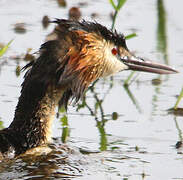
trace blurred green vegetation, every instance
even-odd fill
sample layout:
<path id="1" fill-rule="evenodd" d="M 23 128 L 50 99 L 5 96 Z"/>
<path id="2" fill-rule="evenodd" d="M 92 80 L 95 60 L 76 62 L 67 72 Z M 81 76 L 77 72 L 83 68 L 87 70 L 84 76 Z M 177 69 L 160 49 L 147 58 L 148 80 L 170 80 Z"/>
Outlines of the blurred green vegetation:
<path id="1" fill-rule="evenodd" d="M 61 135 L 62 139 L 62 141 L 64 144 L 67 140 L 67 137 L 69 137 L 69 131 L 68 118 L 66 114 L 64 114 L 62 118 L 60 120 L 62 123 L 62 137 Z"/>
<path id="2" fill-rule="evenodd" d="M 174 107 L 175 111 L 178 107 L 178 103 L 179 104 L 183 96 L 183 87 L 178 97 Z"/>
<path id="3" fill-rule="evenodd" d="M 87 99 L 86 96 L 83 97 L 82 102 L 77 104 L 77 111 L 81 110 L 81 109 L 85 108 L 89 111 L 91 116 L 93 116 L 96 121 L 96 126 L 98 129 L 100 136 L 100 150 L 102 151 L 107 150 L 107 138 L 105 130 L 105 124 L 110 120 L 115 120 L 119 117 L 118 116 L 117 112 L 113 112 L 109 115 L 105 115 L 105 114 L 104 110 L 102 106 L 105 98 L 105 96 L 102 98 L 98 96 L 98 94 L 95 89 L 95 86 L 98 81 L 97 79 L 89 88 L 88 90 L 93 96 L 94 101 L 94 105 L 92 107 L 87 103 Z M 62 124 L 62 137 L 61 135 L 62 142 L 66 142 L 69 135 L 69 125 L 67 115 L 63 109 L 61 108 L 63 110 L 59 110 L 59 112 L 62 112 L 62 117 L 61 115 L 60 121 Z M 113 0 L 109 0 L 110 4 L 111 4 L 115 11 L 112 21 L 112 25 L 111 27 L 112 31 L 114 29 L 116 20 L 118 13 L 123 6 L 125 4 L 126 0 L 118 0 L 116 5 Z M 106 94 L 108 94 L 110 90 L 113 86 L 113 82 L 112 79 L 110 84 L 109 82 L 109 88 Z M 135 32 L 127 36 L 127 39 L 129 39 L 136 36 Z"/>
<path id="4" fill-rule="evenodd" d="M 0 120 L 0 130 L 4 128 L 3 123 L 4 122 Z M 1 119 L 1 118 L 0 117 L 0 119 Z"/>
<path id="5" fill-rule="evenodd" d="M 100 150 L 103 151 L 107 150 L 108 145 L 109 147 L 107 135 L 108 137 L 108 135 L 105 130 L 105 126 L 109 121 L 118 119 L 119 116 L 117 112 L 113 112 L 110 114 L 106 115 L 103 105 L 106 96 L 113 87 L 113 79 L 111 76 L 110 82 L 107 82 L 108 88 L 103 96 L 103 97 L 98 94 L 96 88 L 96 84 L 98 81 L 97 79 L 88 89 L 88 90 L 90 94 L 93 98 L 93 104 L 87 102 L 89 101 L 87 97 L 85 95 L 82 100 L 82 101 L 77 104 L 76 105 L 76 110 L 79 111 L 83 109 L 87 109 L 91 116 L 93 116 L 96 122 L 96 126 L 100 135 Z M 163 2 L 162 0 L 157 0 L 157 12 L 158 16 L 157 31 L 157 48 L 160 53 L 164 55 L 165 63 L 168 64 L 167 50 L 166 21 L 166 15 L 164 7 Z M 138 73 L 134 72 L 130 73 L 126 80 L 124 80 L 123 88 L 124 88 L 132 102 L 140 114 L 143 110 L 141 109 L 137 100 L 130 90 L 128 86 L 134 81 L 135 81 L 137 76 L 138 76 Z M 67 142 L 67 140 L 70 134 L 69 122 L 68 121 L 68 116 L 63 109 L 61 111 L 59 110 L 62 114 L 61 115 L 60 120 L 62 127 L 62 133 L 61 138 L 63 143 Z M 119 0 L 115 1 L 113 0 L 109 0 L 109 2 L 113 8 L 114 10 L 114 14 L 112 17 L 112 22 L 111 29 L 114 30 L 117 17 L 118 14 L 127 1 L 125 0 Z M 125 37 L 126 39 L 130 39 L 136 36 L 136 35 L 137 34 L 133 33 L 126 36 Z M 159 84 L 156 84 L 156 89 L 161 83 L 160 76 L 157 77 Z M 156 100 L 159 89 L 157 89 L 156 94 L 153 100 Z"/>
<path id="6" fill-rule="evenodd" d="M 113 31 L 115 24 L 117 15 L 120 10 L 124 5 L 126 1 L 127 0 L 118 0 L 117 6 L 116 4 L 115 4 L 113 0 L 109 0 L 110 4 L 111 4 L 115 11 L 115 12 L 113 16 L 112 26 L 111 28 Z M 130 81 L 134 74 L 134 72 L 130 73 L 130 74 L 125 81 L 125 85 L 126 87 L 129 83 L 129 81 Z M 137 36 L 136 33 L 131 33 L 133 34 L 126 35 L 125 38 L 127 40 L 133 38 Z"/>
<path id="7" fill-rule="evenodd" d="M 157 13 L 158 17 L 157 32 L 157 49 L 161 54 L 162 52 L 163 58 L 166 64 L 168 64 L 167 47 L 167 40 L 166 23 L 166 13 L 164 5 L 163 0 L 158 0 L 157 3 Z"/>
<path id="8" fill-rule="evenodd" d="M 8 49 L 13 40 L 12 40 L 10 41 L 9 41 L 7 45 L 6 45 L 0 49 L 0 57 L 4 55 Z"/>
<path id="9" fill-rule="evenodd" d="M 113 16 L 112 27 L 111 28 L 113 31 L 115 24 L 117 15 L 120 10 L 123 6 L 125 4 L 126 0 L 118 0 L 117 6 L 116 4 L 115 4 L 113 0 L 109 0 L 110 4 L 111 4 L 115 11 L 114 15 Z"/>
<path id="10" fill-rule="evenodd" d="M 167 32 L 166 25 L 166 12 L 165 7 L 163 1 L 164 0 L 157 0 L 156 6 L 157 10 L 157 29 L 156 33 L 157 41 L 156 47 L 158 54 L 157 54 L 158 56 L 157 57 L 164 61 L 164 63 L 168 65 L 168 58 L 167 53 L 168 55 L 167 48 L 167 35 L 166 30 Z M 152 100 L 152 116 L 154 115 L 157 110 L 157 104 L 159 97 L 159 95 L 161 91 L 161 86 L 162 82 L 168 80 L 168 76 L 157 75 L 157 77 L 152 80 L 152 84 L 153 84 L 155 88 L 154 90 L 154 94 Z M 164 80 L 162 79 L 164 76 Z"/>

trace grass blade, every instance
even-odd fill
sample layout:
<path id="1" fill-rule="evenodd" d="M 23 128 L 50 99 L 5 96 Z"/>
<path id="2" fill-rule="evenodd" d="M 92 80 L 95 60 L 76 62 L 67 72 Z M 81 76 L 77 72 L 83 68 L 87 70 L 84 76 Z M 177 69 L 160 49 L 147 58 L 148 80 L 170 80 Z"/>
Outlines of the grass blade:
<path id="1" fill-rule="evenodd" d="M 126 41 L 127 40 L 137 36 L 137 34 L 136 33 L 132 33 L 130 34 L 125 36 Z"/>
<path id="2" fill-rule="evenodd" d="M 110 3 L 117 12 L 118 9 L 113 0 L 109 0 Z"/>
<path id="3" fill-rule="evenodd" d="M 12 40 L 10 41 L 9 41 L 7 45 L 6 45 L 2 48 L 0 50 L 0 57 L 6 52 L 13 40 Z"/>
<path id="4" fill-rule="evenodd" d="M 135 71 L 132 71 L 125 81 L 124 80 L 124 84 L 126 87 L 129 83 L 129 82 L 135 73 Z"/>
<path id="5" fill-rule="evenodd" d="M 181 92 L 175 104 L 174 109 L 177 109 L 177 107 L 179 103 L 183 96 L 183 87 L 181 91 Z"/>
<path id="6" fill-rule="evenodd" d="M 126 0 L 118 0 L 117 10 L 120 10 L 123 5 L 125 4 Z"/>

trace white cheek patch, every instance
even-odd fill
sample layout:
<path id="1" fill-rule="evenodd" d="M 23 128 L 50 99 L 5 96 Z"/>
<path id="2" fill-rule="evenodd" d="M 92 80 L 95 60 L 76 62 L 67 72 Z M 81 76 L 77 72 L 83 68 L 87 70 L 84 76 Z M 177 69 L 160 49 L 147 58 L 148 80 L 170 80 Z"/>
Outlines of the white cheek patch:
<path id="1" fill-rule="evenodd" d="M 117 54 L 119 53 L 115 54 L 114 50 L 116 50 L 113 48 L 118 48 L 114 45 L 116 44 L 110 44 L 112 43 L 105 40 L 103 40 L 99 47 L 100 47 L 100 52 L 102 49 L 103 53 L 102 56 L 100 53 L 100 57 L 102 64 L 102 71 L 101 76 L 105 77 L 106 76 L 112 75 L 121 71 L 129 69 L 129 68 L 121 58 L 122 57 Z M 128 59 L 128 56 L 124 56 L 124 61 Z"/>
<path id="2" fill-rule="evenodd" d="M 117 56 L 119 55 L 116 55 L 112 54 L 111 49 L 111 47 L 107 48 L 106 47 L 104 54 L 105 55 L 104 60 L 104 69 L 102 77 L 103 75 L 103 77 L 107 76 L 112 75 L 123 70 L 129 69 L 128 68 L 128 66 L 123 63 L 120 59 L 121 58 Z"/>

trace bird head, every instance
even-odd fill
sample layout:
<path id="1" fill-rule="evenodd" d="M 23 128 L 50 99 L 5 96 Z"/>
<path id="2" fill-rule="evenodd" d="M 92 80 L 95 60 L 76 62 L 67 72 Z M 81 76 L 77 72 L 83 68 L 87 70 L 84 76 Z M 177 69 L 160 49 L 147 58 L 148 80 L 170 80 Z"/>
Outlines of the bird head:
<path id="1" fill-rule="evenodd" d="M 131 53 L 127 47 L 125 37 L 121 34 L 114 31 L 114 32 L 108 29 L 104 26 L 98 23 L 94 22 L 90 22 L 84 21 L 80 22 L 71 20 L 58 19 L 53 22 L 57 24 L 55 28 L 54 32 L 50 34 L 47 38 L 47 42 L 42 46 L 41 50 L 43 50 L 45 58 L 40 58 L 45 60 L 45 59 L 49 60 L 50 67 L 46 66 L 49 70 L 45 72 L 50 72 L 54 75 L 56 73 L 57 80 L 56 81 L 59 85 L 63 87 L 67 87 L 68 91 L 66 100 L 73 95 L 76 99 L 77 102 L 83 94 L 83 93 L 92 82 L 99 78 L 111 75 L 124 70 L 129 70 L 142 71 L 161 74 L 169 74 L 178 72 L 169 66 L 145 60 L 142 58 L 137 57 Z M 53 65 L 53 74 L 50 70 Z M 50 78 L 53 76 L 49 76 Z"/>
<path id="2" fill-rule="evenodd" d="M 83 72 L 82 71 L 86 72 L 88 77 L 90 73 L 91 80 L 93 80 L 103 76 L 108 76 L 120 71 L 127 70 L 141 71 L 154 73 L 161 74 L 169 74 L 178 72 L 169 66 L 145 60 L 144 58 L 137 57 L 129 51 L 127 47 L 125 38 L 121 33 L 113 32 L 100 24 L 95 22 L 89 22 L 85 21 L 81 22 L 66 20 L 57 20 L 58 27 L 56 28 L 57 36 L 61 34 L 68 40 L 69 39 L 71 43 L 68 54 L 71 57 L 75 57 L 70 59 L 70 64 L 75 65 L 72 70 Z M 70 36 L 70 38 L 66 37 Z"/>

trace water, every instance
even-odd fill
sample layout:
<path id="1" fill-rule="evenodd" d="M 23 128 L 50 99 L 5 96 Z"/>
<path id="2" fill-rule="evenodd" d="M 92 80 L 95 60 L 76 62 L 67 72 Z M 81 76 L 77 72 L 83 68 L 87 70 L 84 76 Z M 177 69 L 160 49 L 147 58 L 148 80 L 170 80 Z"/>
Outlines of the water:
<path id="1" fill-rule="evenodd" d="M 155 61 L 169 64 L 177 69 L 181 73 L 167 76 L 162 76 L 144 73 L 135 73 L 137 77 L 127 90 L 123 85 L 124 81 L 128 76 L 130 72 L 122 72 L 114 76 L 112 82 L 110 77 L 105 79 L 101 79 L 95 86 L 93 91 L 89 90 L 86 95 L 86 102 L 90 108 L 79 106 L 69 107 L 67 117 L 61 123 L 62 113 L 59 118 L 55 118 L 53 129 L 54 145 L 53 152 L 47 156 L 42 156 L 38 158 L 29 157 L 19 158 L 0 165 L 0 179 L 54 179 L 58 178 L 67 179 L 119 179 L 137 180 L 143 179 L 147 180 L 166 179 L 183 179 L 183 171 L 182 148 L 175 149 L 176 143 L 182 140 L 182 131 L 183 129 L 182 116 L 176 116 L 168 111 L 176 103 L 176 96 L 180 93 L 182 86 L 182 69 L 183 65 L 182 60 L 183 51 L 182 42 L 183 35 L 182 8 L 183 3 L 180 1 L 170 1 L 166 0 L 162 1 L 136 1 L 128 0 L 118 15 L 115 28 L 126 35 L 135 31 L 138 36 L 127 41 L 128 46 L 130 50 L 135 52 L 139 56 L 146 57 Z M 68 10 L 73 6 L 79 7 L 83 1 L 68 1 L 66 7 L 59 7 L 56 1 L 43 0 L 26 2 L 21 0 L 14 1 L 0 1 L 1 10 L 0 15 L 1 24 L 0 35 L 0 43 L 6 43 L 12 39 L 14 39 L 8 52 L 0 61 L 0 118 L 3 127 L 7 127 L 13 119 L 14 111 L 20 92 L 20 85 L 23 80 L 23 73 L 16 77 L 16 70 L 18 66 L 22 67 L 27 63 L 21 59 L 13 58 L 17 56 L 23 57 L 28 48 L 32 48 L 32 52 L 36 52 L 44 41 L 47 34 L 51 32 L 54 26 L 50 25 L 47 29 L 42 28 L 41 20 L 44 15 L 48 15 L 51 18 L 68 18 Z M 81 7 L 82 19 L 91 20 L 92 13 L 97 13 L 96 20 L 110 28 L 112 22 L 110 16 L 112 9 L 108 1 L 101 0 L 99 1 L 88 1 L 85 5 Z M 63 164 L 63 154 L 60 147 L 61 140 L 66 141 L 69 147 L 75 149 L 67 158 L 68 167 L 64 169 Z M 22 22 L 25 23 L 26 32 L 22 34 L 14 32 L 14 24 Z M 179 106 L 183 107 L 183 99 Z M 80 154 L 77 149 L 85 153 Z M 155 79 L 160 79 L 160 81 L 155 81 Z M 99 106 L 102 99 L 101 107 Z"/>

